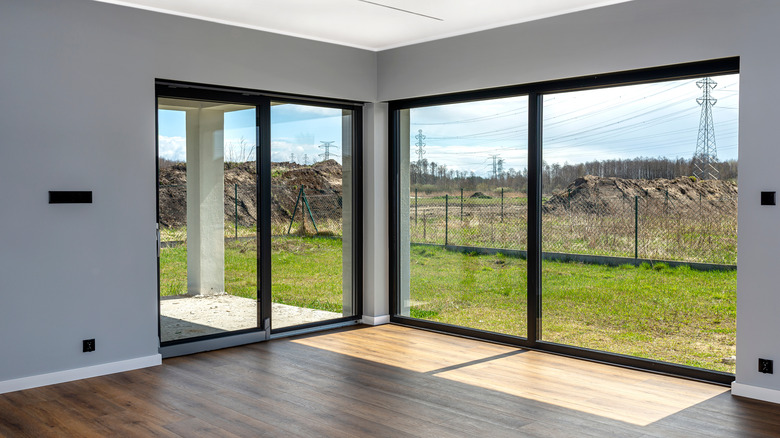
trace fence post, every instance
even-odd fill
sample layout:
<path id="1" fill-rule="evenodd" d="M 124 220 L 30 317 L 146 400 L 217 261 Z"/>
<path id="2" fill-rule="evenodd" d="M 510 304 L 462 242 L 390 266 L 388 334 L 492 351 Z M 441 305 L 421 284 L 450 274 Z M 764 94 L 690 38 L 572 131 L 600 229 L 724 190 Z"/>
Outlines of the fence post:
<path id="1" fill-rule="evenodd" d="M 638 259 L 638 206 L 638 202 L 639 196 L 635 196 L 635 259 Z"/>
<path id="2" fill-rule="evenodd" d="M 288 235 L 290 234 L 291 230 L 300 200 L 301 200 L 301 195 L 303 190 L 303 186 L 302 185 L 298 192 L 298 196 L 296 199 L 295 205 L 293 211 L 290 224 L 288 228 Z M 305 216 L 304 214 L 303 220 L 305 221 Z"/>
<path id="3" fill-rule="evenodd" d="M 238 183 L 234 184 L 235 208 L 235 238 L 237 241 L 238 237 L 238 206 L 237 208 L 238 201 L 238 197 L 237 184 Z"/>
<path id="4" fill-rule="evenodd" d="M 461 186 L 460 190 L 461 194 L 460 199 L 460 219 L 462 223 L 463 221 L 463 201 L 464 197 L 463 194 L 463 189 Z"/>
<path id="5" fill-rule="evenodd" d="M 425 242 L 427 241 L 426 230 L 426 217 L 427 213 L 425 212 L 424 211 L 423 218 L 423 242 Z"/>
<path id="6" fill-rule="evenodd" d="M 503 224 L 504 212 L 504 189 L 502 186 L 501 191 L 501 209 L 500 220 Z"/>
<path id="7" fill-rule="evenodd" d="M 318 228 L 315 220 L 309 203 L 304 191 L 304 187 L 302 185 L 301 190 L 301 191 L 303 203 L 302 207 L 303 219 L 305 222 L 305 212 L 303 212 L 303 206 L 305 206 L 308 211 L 309 215 L 310 218 L 316 234 L 319 234 Z"/>
<path id="8" fill-rule="evenodd" d="M 567 189 L 567 194 L 566 201 L 567 205 L 565 210 L 566 212 L 570 228 L 570 232 L 573 232 L 574 228 L 573 223 L 571 216 L 572 216 L 571 206 L 570 201 L 571 203 L 571 189 Z"/>
<path id="9" fill-rule="evenodd" d="M 668 203 L 669 205 L 669 196 L 668 189 L 665 190 L 664 210 L 664 214 L 668 214 L 669 208 Z"/>
<path id="10" fill-rule="evenodd" d="M 418 190 L 419 189 L 415 188 L 415 225 L 417 225 L 417 220 L 418 210 L 417 206 Z"/>
<path id="11" fill-rule="evenodd" d="M 444 241 L 445 248 L 448 244 L 448 194 L 445 194 L 445 243 Z"/>

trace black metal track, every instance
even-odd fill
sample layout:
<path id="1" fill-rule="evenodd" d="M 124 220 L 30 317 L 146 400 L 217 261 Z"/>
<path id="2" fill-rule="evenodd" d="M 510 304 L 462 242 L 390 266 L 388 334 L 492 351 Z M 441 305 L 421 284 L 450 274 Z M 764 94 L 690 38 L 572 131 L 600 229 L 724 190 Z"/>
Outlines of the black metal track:
<path id="1" fill-rule="evenodd" d="M 532 346 L 541 338 L 542 312 L 542 289 L 541 285 L 542 257 L 541 209 L 542 199 L 542 156 L 541 152 L 542 144 L 542 95 L 532 91 L 528 98 L 528 191 L 527 264 L 527 338 Z"/>
<path id="2" fill-rule="evenodd" d="M 271 125 L 270 100 L 265 96 L 256 111 L 257 120 L 258 140 L 257 160 L 258 174 L 257 188 L 258 192 L 258 212 L 259 226 L 257 231 L 258 259 L 257 279 L 259 303 L 258 310 L 259 315 L 258 324 L 270 335 L 272 308 L 271 256 L 272 232 L 271 216 L 272 200 L 271 194 L 272 184 L 271 155 Z"/>

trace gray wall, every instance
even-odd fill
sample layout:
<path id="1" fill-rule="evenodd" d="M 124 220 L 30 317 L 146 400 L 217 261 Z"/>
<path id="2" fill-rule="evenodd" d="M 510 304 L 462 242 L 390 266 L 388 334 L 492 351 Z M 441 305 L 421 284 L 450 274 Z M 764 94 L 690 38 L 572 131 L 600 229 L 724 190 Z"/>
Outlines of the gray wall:
<path id="1" fill-rule="evenodd" d="M 364 177 L 365 183 L 363 188 L 364 216 L 363 251 L 364 273 L 364 292 L 363 315 L 371 317 L 387 317 L 389 313 L 388 281 L 388 206 L 387 202 L 388 158 L 387 147 L 388 131 L 387 127 L 388 106 L 385 102 L 364 105 L 364 134 L 363 138 L 364 154 Z"/>
<path id="2" fill-rule="evenodd" d="M 163 78 L 368 101 L 376 95 L 376 53 L 84 0 L 16 0 L 0 2 L 0 271 L 0 381 L 158 354 L 155 229 L 155 106 L 154 79 Z M 47 205 L 48 190 L 94 190 L 94 205 Z M 96 338 L 97 352 L 81 354 L 81 339 Z"/>
<path id="3" fill-rule="evenodd" d="M 780 299 L 777 251 L 780 235 L 775 231 L 780 209 L 758 206 L 759 191 L 780 189 L 773 177 L 780 162 L 780 148 L 776 147 L 774 102 L 780 95 L 773 83 L 780 70 L 775 44 L 780 40 L 780 4 L 773 0 L 642 0 L 374 54 L 370 52 L 82 0 L 29 0 L 0 2 L 0 334 L 0 381 L 156 354 L 156 273 L 154 239 L 154 78 L 164 78 L 368 101 L 386 100 L 740 55 L 741 61 L 739 261 L 738 300 L 738 382 L 780 390 L 780 376 L 756 373 L 758 356 L 780 360 Z M 368 182 L 366 221 L 367 315 L 380 316 L 387 311 L 386 205 L 378 199 L 387 189 L 383 105 L 368 107 L 365 178 Z M 48 189 L 94 189 L 94 205 L 50 206 L 45 202 Z M 97 352 L 81 354 L 80 339 L 96 337 Z"/>
<path id="4" fill-rule="evenodd" d="M 757 358 L 762 357 L 780 360 L 780 274 L 778 254 L 780 235 L 777 231 L 780 207 L 760 207 L 759 191 L 780 189 L 776 176 L 780 165 L 780 149 L 777 145 L 777 112 L 775 106 L 780 99 L 780 88 L 774 85 L 780 73 L 777 44 L 780 39 L 780 3 L 774 0 L 636 0 L 631 2 L 553 18 L 381 52 L 379 56 L 379 100 L 385 100 L 530 82 L 733 56 L 741 57 L 739 175 L 738 297 L 737 381 L 742 384 L 780 390 L 780 373 L 765 375 L 757 372 Z"/>

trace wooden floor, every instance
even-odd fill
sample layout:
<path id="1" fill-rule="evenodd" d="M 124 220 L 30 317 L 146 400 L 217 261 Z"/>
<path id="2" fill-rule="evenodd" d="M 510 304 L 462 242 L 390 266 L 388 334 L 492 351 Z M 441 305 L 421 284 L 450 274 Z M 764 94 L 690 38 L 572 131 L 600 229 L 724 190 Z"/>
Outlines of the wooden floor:
<path id="1" fill-rule="evenodd" d="M 0 395 L 0 436 L 19 437 L 77 436 L 250 437 L 400 437 L 404 436 L 437 437 L 780 437 L 780 406 L 731 396 L 727 388 L 392 325 L 373 327 L 362 326 L 165 360 L 163 366 Z"/>

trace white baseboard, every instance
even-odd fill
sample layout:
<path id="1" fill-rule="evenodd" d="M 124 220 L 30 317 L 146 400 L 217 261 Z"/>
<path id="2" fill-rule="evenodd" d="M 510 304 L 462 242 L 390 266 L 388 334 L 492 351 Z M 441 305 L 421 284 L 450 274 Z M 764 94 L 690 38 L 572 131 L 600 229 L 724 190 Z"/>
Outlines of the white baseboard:
<path id="1" fill-rule="evenodd" d="M 372 316 L 367 316 L 363 315 L 360 321 L 364 324 L 375 326 L 377 325 L 388 324 L 390 321 L 390 315 Z"/>
<path id="2" fill-rule="evenodd" d="M 732 395 L 750 398 L 773 403 L 780 404 L 780 390 L 766 388 L 750 385 L 743 384 L 736 382 L 732 382 L 731 389 Z"/>
<path id="3" fill-rule="evenodd" d="M 3 381 L 0 381 L 0 394 L 43 386 L 100 376 L 154 366 L 161 365 L 162 359 L 160 354 L 91 366 L 80 368 L 44 374 Z"/>

